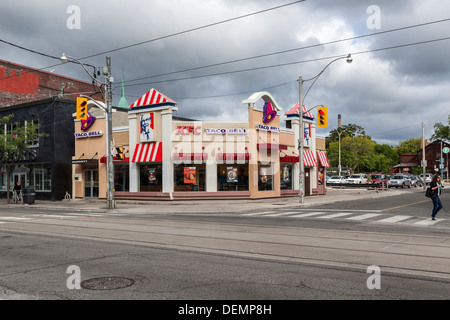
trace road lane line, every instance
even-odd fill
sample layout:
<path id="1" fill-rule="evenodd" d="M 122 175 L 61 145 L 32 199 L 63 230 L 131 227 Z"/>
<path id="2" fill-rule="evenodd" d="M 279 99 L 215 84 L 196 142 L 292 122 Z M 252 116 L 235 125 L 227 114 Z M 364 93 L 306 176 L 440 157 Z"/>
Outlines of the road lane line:
<path id="1" fill-rule="evenodd" d="M 413 205 L 422 203 L 430 201 L 428 200 L 422 200 L 424 201 L 414 202 L 416 203 L 407 204 L 399 206 L 389 208 L 381 210 L 381 212 L 388 211 L 394 209 L 400 208 Z"/>

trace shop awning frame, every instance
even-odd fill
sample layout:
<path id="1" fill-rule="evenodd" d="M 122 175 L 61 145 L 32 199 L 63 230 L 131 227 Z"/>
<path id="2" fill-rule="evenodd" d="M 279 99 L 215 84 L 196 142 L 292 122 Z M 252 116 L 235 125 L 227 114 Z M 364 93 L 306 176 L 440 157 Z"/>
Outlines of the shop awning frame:
<path id="1" fill-rule="evenodd" d="M 174 153 L 172 156 L 173 161 L 196 161 L 194 160 L 207 161 L 208 159 L 208 154 L 206 153 Z"/>
<path id="2" fill-rule="evenodd" d="M 317 151 L 317 155 L 320 163 L 323 167 L 330 167 L 329 161 L 326 155 L 326 152 L 324 151 Z"/>

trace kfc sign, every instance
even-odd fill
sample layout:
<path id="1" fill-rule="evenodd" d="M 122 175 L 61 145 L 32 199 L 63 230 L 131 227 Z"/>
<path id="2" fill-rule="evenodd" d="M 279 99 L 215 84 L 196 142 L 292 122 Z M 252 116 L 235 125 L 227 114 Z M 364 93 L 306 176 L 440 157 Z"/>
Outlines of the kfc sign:
<path id="1" fill-rule="evenodd" d="M 176 135 L 188 135 L 191 133 L 195 134 L 196 135 L 201 135 L 202 133 L 202 126 L 178 126 L 177 128 Z"/>

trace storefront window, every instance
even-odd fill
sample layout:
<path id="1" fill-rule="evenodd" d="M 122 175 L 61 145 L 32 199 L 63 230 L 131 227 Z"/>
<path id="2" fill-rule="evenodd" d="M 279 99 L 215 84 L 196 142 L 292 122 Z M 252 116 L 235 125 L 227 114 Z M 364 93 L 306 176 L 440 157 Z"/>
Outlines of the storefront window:
<path id="1" fill-rule="evenodd" d="M 273 168 L 271 164 L 267 165 L 259 164 L 258 190 L 261 191 L 266 191 L 273 190 Z"/>
<path id="2" fill-rule="evenodd" d="M 129 191 L 129 165 L 127 164 L 115 164 L 114 167 L 114 173 L 115 177 L 114 179 L 115 187 L 115 191 Z"/>
<path id="3" fill-rule="evenodd" d="M 224 164 L 222 165 L 218 165 L 218 173 L 217 171 L 218 179 L 218 191 L 249 191 L 248 164 Z"/>
<path id="4" fill-rule="evenodd" d="M 206 168 L 205 164 L 179 164 L 174 166 L 174 191 L 205 191 L 206 189 L 205 185 L 206 177 Z"/>
<path id="5" fill-rule="evenodd" d="M 0 190 L 4 191 L 5 190 L 7 189 L 7 177 L 6 168 L 4 167 L 0 167 Z"/>
<path id="6" fill-rule="evenodd" d="M 293 188 L 293 166 L 289 163 L 281 163 L 280 186 L 281 190 L 292 190 Z"/>
<path id="7" fill-rule="evenodd" d="M 162 191 L 162 164 L 153 164 L 149 165 L 140 165 L 140 191 L 143 192 L 147 191 L 158 192 Z"/>

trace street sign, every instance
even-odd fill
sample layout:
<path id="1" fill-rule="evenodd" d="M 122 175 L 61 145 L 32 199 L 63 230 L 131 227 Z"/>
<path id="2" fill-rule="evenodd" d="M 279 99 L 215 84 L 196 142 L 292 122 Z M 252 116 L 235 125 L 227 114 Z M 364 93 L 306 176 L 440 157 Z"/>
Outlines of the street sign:
<path id="1" fill-rule="evenodd" d="M 446 154 L 450 152 L 450 148 L 448 147 L 444 147 L 443 149 L 443 153 L 447 153 Z"/>

